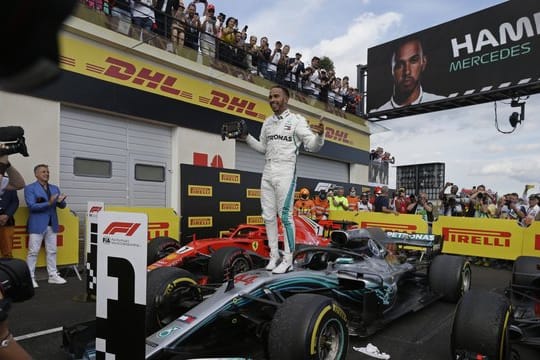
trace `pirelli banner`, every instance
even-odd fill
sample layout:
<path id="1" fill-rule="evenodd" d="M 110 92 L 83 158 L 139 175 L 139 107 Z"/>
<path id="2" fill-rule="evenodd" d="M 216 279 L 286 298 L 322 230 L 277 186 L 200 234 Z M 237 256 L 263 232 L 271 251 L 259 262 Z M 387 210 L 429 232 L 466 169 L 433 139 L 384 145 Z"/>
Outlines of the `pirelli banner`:
<path id="1" fill-rule="evenodd" d="M 79 263 L 79 220 L 76 214 L 68 208 L 63 209 L 57 209 L 59 224 L 59 230 L 57 234 L 57 265 L 70 265 Z M 13 257 L 26 260 L 28 249 L 28 243 L 29 235 L 26 230 L 26 226 L 30 210 L 26 207 L 19 207 L 14 216 L 15 220 L 15 229 L 13 243 Z M 42 247 L 38 256 L 37 267 L 46 266 L 45 251 Z"/>
<path id="2" fill-rule="evenodd" d="M 540 92 L 540 69 L 538 62 L 540 47 L 540 1 L 536 0 L 509 1 L 369 49 L 368 55 L 367 111 L 374 120 L 378 117 L 382 119 L 496 100 L 510 97 L 517 89 L 523 94 Z M 474 102 L 459 101 L 460 98 L 474 99 Z M 422 106 L 431 102 L 433 106 Z M 419 92 L 417 84 L 422 88 Z"/>
<path id="3" fill-rule="evenodd" d="M 181 242 L 185 243 L 197 238 L 221 237 L 238 224 L 262 224 L 260 201 L 260 184 L 261 174 L 222 168 L 205 167 L 182 164 L 180 169 L 181 183 Z"/>
<path id="4" fill-rule="evenodd" d="M 513 260 L 521 255 L 530 256 L 540 256 L 540 222 L 533 222 L 531 226 L 524 228 L 519 226 L 514 220 L 440 216 L 437 220 L 433 222 L 432 233 L 438 235 L 442 235 L 443 241 L 443 252 L 453 254 Z M 345 211 L 330 213 L 331 220 L 347 220 L 356 222 L 362 227 L 380 227 L 387 231 L 395 231 L 413 233 L 427 233 L 428 229 L 426 222 L 418 215 L 401 214 L 397 216 L 391 214 L 363 212 L 358 213 Z"/>

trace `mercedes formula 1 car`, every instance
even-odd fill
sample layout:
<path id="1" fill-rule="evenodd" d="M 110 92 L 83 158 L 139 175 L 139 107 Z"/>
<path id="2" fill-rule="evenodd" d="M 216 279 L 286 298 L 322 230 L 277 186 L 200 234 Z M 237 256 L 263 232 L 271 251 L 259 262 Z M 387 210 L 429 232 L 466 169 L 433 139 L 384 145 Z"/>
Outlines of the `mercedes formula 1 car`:
<path id="1" fill-rule="evenodd" d="M 268 260 L 269 254 L 268 242 L 264 225 L 256 225 L 242 224 L 231 230 L 225 238 L 214 238 L 196 239 L 183 246 L 176 240 L 168 237 L 158 237 L 149 242 L 147 254 L 148 271 L 163 267 L 180 267 L 189 271 L 197 277 L 198 282 L 202 284 L 211 283 L 221 283 L 230 278 L 235 274 L 264 266 Z M 297 246 L 326 246 L 329 242 L 328 234 L 332 229 L 350 228 L 356 224 L 326 220 L 318 223 L 304 216 L 294 216 L 293 220 L 295 225 Z M 283 239 L 282 228 L 280 225 L 280 247 L 283 248 Z"/>
<path id="2" fill-rule="evenodd" d="M 239 274 L 214 290 L 197 283 L 193 276 L 184 269 L 169 267 L 158 268 L 148 273 L 147 304 L 157 305 L 148 312 L 147 325 L 158 325 L 159 329 L 146 338 L 146 359 L 168 359 L 195 356 L 250 356 L 237 349 L 249 343 L 248 337 L 257 343 L 268 359 L 346 359 L 349 335 L 368 336 L 402 315 L 419 310 L 440 299 L 457 302 L 470 287 L 471 281 L 470 265 L 463 257 L 441 254 L 441 240 L 439 236 L 424 234 L 386 233 L 381 229 L 337 230 L 331 233 L 331 244 L 327 247 L 304 247 L 296 252 L 294 258 L 294 270 L 285 274 L 275 275 L 263 269 L 253 270 Z M 232 343 L 237 344 L 232 354 L 223 349 Z"/>
<path id="3" fill-rule="evenodd" d="M 515 260 L 510 284 L 503 293 L 484 290 L 474 290 L 463 296 L 458 305 L 455 313 L 451 337 L 451 348 L 453 358 L 459 360 L 477 359 L 488 360 L 503 360 L 510 359 L 515 360 L 540 359 L 540 257 L 522 256 Z"/>

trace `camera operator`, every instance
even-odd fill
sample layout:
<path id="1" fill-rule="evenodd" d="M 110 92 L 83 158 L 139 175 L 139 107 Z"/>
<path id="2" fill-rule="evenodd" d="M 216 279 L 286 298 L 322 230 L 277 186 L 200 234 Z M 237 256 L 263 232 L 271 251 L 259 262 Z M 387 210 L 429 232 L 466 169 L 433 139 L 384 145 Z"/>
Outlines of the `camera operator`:
<path id="1" fill-rule="evenodd" d="M 528 214 L 528 209 L 523 205 L 519 203 L 519 195 L 516 193 L 507 194 L 504 198 L 504 202 L 501 212 L 505 212 L 507 215 L 506 217 L 509 219 L 516 220 L 520 226 L 528 227 L 526 221 Z M 531 200 L 535 200 L 536 196 L 532 194 L 529 198 L 529 206 L 531 201 Z M 533 207 L 538 204 L 534 203 Z"/>
<path id="2" fill-rule="evenodd" d="M 0 128 L 1 141 L 0 146 L 0 192 L 6 190 L 17 190 L 22 189 L 25 185 L 23 177 L 10 163 L 8 159 L 8 155 L 18 153 L 26 157 L 29 156 L 26 145 L 24 135 L 24 130 L 18 126 L 6 126 Z"/>
<path id="3" fill-rule="evenodd" d="M 24 188 L 25 184 L 24 180 L 22 176 L 16 168 L 9 163 L 7 155 L 0 155 L 0 191 L 7 190 L 18 190 Z M 4 145 L 0 144 L 0 148 Z"/>
<path id="4" fill-rule="evenodd" d="M 13 259 L 1 259 L 0 262 L 0 359 L 4 360 L 26 360 L 32 358 L 17 342 L 9 330 L 8 315 L 12 302 L 21 302 L 30 299 L 34 296 L 34 289 L 32 285 L 30 274 L 26 262 L 20 259 L 11 258 Z"/>
<path id="5" fill-rule="evenodd" d="M 463 216 L 463 206 L 464 200 L 458 192 L 459 189 L 457 185 L 456 185 L 451 182 L 447 182 L 439 192 L 439 198 L 442 202 L 441 208 L 442 212 L 442 215 L 449 216 Z M 450 186 L 450 193 L 448 194 L 445 193 Z"/>

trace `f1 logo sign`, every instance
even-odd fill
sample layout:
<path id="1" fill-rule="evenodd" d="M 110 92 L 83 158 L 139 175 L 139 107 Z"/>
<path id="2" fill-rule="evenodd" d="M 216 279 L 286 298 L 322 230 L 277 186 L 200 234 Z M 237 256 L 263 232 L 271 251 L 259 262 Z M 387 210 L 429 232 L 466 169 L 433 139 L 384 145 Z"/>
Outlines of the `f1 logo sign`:
<path id="1" fill-rule="evenodd" d="M 97 213 L 101 211 L 103 207 L 99 206 L 92 206 L 89 211 L 89 214 L 93 214 Z"/>
<path id="2" fill-rule="evenodd" d="M 145 351 L 145 314 L 147 269 L 146 271 L 148 219 L 146 214 L 141 213 L 113 212 L 101 211 L 97 217 L 98 223 L 97 228 L 98 236 L 95 259 L 96 265 L 94 272 L 96 292 L 96 359 L 142 359 Z M 125 336 L 125 326 L 126 322 L 130 322 L 129 337 Z"/>
<path id="3" fill-rule="evenodd" d="M 103 233 L 105 235 L 113 235 L 117 233 L 122 233 L 126 235 L 127 236 L 132 236 L 135 231 L 139 228 L 141 224 L 140 223 L 118 222 L 111 222 L 113 223 L 109 224 Z"/>

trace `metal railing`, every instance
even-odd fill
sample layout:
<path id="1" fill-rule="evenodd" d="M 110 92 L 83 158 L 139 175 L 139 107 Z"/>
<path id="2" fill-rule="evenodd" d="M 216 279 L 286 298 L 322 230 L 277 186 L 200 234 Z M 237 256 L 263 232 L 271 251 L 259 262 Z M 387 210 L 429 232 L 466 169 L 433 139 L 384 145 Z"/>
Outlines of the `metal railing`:
<path id="1" fill-rule="evenodd" d="M 145 43 L 162 49 L 229 74 L 233 76 L 266 88 L 270 88 L 277 83 L 291 89 L 291 97 L 299 101 L 334 114 L 340 117 L 353 119 L 349 115 L 361 115 L 358 98 L 349 99 L 346 94 L 338 94 L 330 89 L 326 90 L 321 89 L 320 85 L 312 82 L 298 74 L 294 77 L 287 71 L 278 71 L 277 76 L 271 77 L 253 63 L 253 54 L 243 47 L 228 43 L 211 34 L 204 32 L 185 23 L 180 24 L 178 19 L 153 7 L 149 7 L 154 11 L 153 27 L 149 29 L 136 25 L 133 21 L 132 12 L 120 12 L 110 5 L 115 3 L 107 0 L 80 0 L 82 5 L 76 11 L 75 16 L 139 40 L 139 45 Z M 143 2 L 137 5 L 146 6 Z"/>

